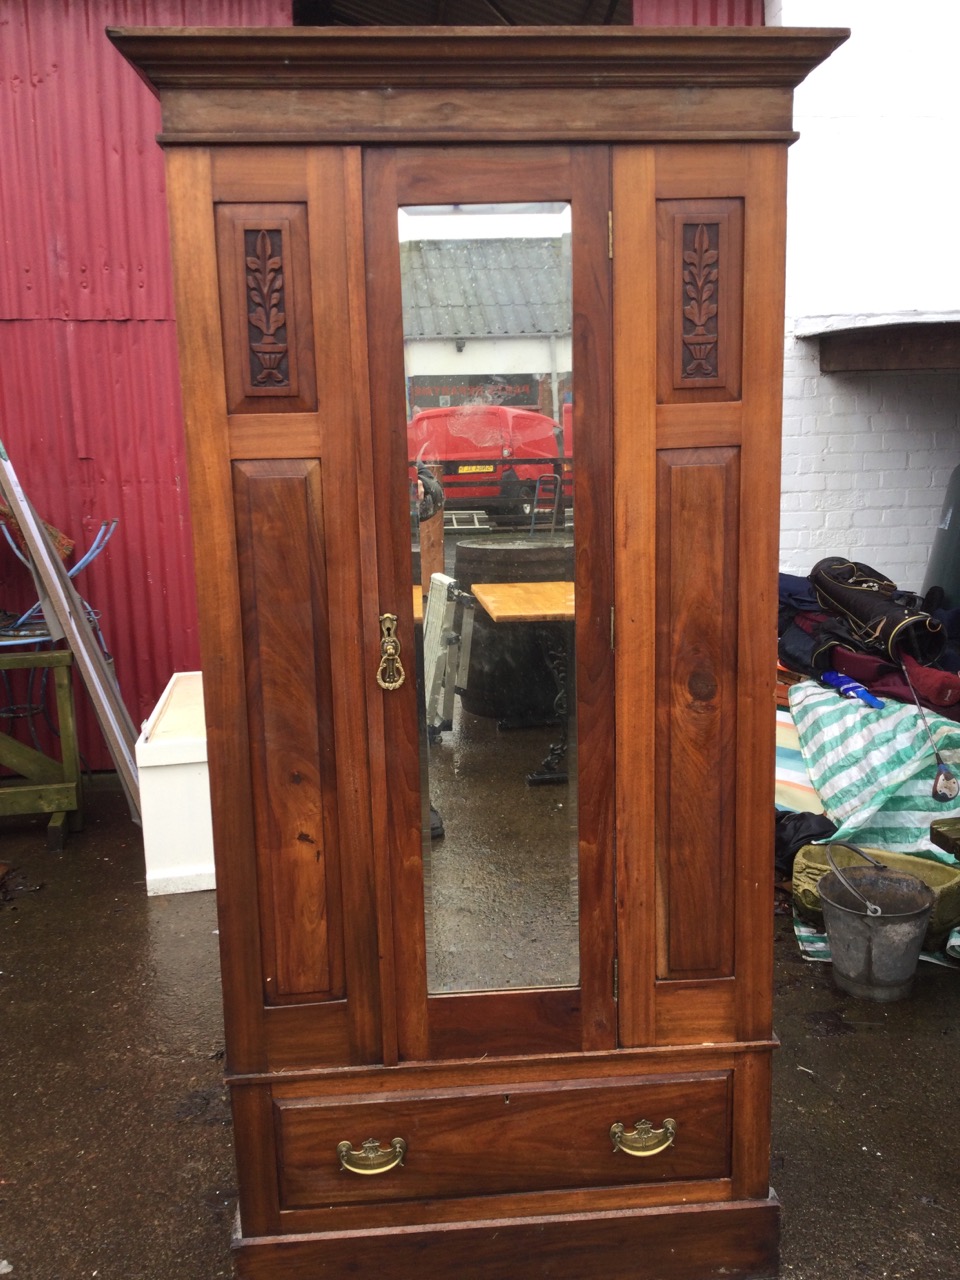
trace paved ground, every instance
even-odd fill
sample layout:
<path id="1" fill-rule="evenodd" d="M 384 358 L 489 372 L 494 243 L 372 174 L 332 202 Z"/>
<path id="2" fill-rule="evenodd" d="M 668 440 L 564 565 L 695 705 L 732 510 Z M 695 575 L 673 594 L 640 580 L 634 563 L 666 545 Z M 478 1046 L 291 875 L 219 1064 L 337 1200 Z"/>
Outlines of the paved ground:
<path id="1" fill-rule="evenodd" d="M 147 899 L 139 836 L 117 791 L 99 786 L 91 796 L 87 826 L 60 855 L 46 853 L 42 826 L 32 820 L 0 820 L 0 862 L 11 864 L 0 912 L 0 1275 L 15 1280 L 213 1280 L 230 1277 L 229 1240 L 235 1193 L 230 1124 L 221 1078 L 222 1041 L 214 897 L 210 892 Z M 777 1029 L 783 1045 L 775 1060 L 773 1184 L 783 1203 L 782 1277 L 792 1280 L 959 1280 L 960 1183 L 954 1146 L 960 1131 L 960 974 L 923 965 L 911 1000 L 887 1006 L 848 999 L 833 988 L 829 967 L 802 961 L 787 922 L 779 919 L 775 954 Z"/>

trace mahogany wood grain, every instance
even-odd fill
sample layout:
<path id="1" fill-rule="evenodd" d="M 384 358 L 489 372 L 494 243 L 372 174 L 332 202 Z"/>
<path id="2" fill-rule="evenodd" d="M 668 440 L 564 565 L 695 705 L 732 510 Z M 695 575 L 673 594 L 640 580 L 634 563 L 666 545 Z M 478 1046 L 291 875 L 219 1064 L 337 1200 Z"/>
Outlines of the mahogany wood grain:
<path id="1" fill-rule="evenodd" d="M 304 154 L 310 193 L 308 209 L 312 290 L 317 315 L 326 319 L 316 334 L 319 412 L 326 424 L 323 499 L 328 543 L 326 560 L 331 607 L 329 613 L 339 835 L 346 849 L 341 859 L 344 908 L 348 1003 L 354 1060 L 376 1061 L 381 1059 L 383 1002 L 380 991 L 382 938 L 370 801 L 371 783 L 366 702 L 379 694 L 374 678 L 379 655 L 371 635 L 365 647 L 357 641 L 374 622 L 365 610 L 364 524 L 369 507 L 361 504 L 361 484 L 368 478 L 358 462 L 367 403 L 365 396 L 366 354 L 350 318 L 355 305 L 351 300 L 363 246 L 355 235 L 357 195 L 350 182 L 350 153 L 338 148 L 319 148 Z"/>
<path id="2" fill-rule="evenodd" d="M 266 95 L 271 87 L 284 91 L 289 101 L 296 102 L 295 91 L 315 86 L 338 86 L 354 91 L 386 83 L 403 87 L 508 91 L 519 83 L 539 87 L 546 93 L 605 84 L 611 87 L 650 85 L 666 97 L 676 90 L 720 86 L 734 98 L 738 87 L 764 85 L 793 88 L 850 34 L 848 30 L 812 28 L 734 30 L 703 28 L 646 29 L 617 27 L 471 28 L 452 33 L 446 27 L 410 26 L 385 29 L 259 29 L 254 33 L 218 28 L 172 30 L 130 27 L 108 29 L 107 34 L 153 89 L 165 92 L 181 87 L 196 94 L 199 101 L 216 99 L 217 90 L 254 90 L 240 100 L 264 103 L 262 124 L 277 127 Z M 760 115 L 757 125 L 769 123 Z"/>
<path id="3" fill-rule="evenodd" d="M 262 1030 L 262 970 L 249 749 L 246 728 L 238 577 L 224 387 L 223 346 L 221 334 L 209 151 L 200 148 L 167 153 L 166 164 L 179 352 L 183 397 L 199 612 L 214 849 L 218 879 L 217 896 L 227 1070 L 254 1070 L 267 1064 Z"/>
<path id="4" fill-rule="evenodd" d="M 418 1200 L 602 1185 L 629 1186 L 644 1182 L 726 1177 L 729 1172 L 732 1079 L 720 1074 L 652 1080 L 581 1081 L 439 1095 L 394 1095 L 388 1102 L 360 1097 L 329 1102 L 323 1098 L 276 1104 L 276 1124 L 281 1170 L 281 1207 L 290 1209 L 340 1204 Z M 355 1148 L 373 1134 L 386 1149 L 395 1135 L 408 1144 L 402 1165 L 379 1177 L 344 1175 L 336 1155 L 337 1142 L 347 1140 Z M 676 1120 L 677 1132 L 671 1144 L 655 1155 L 638 1159 L 613 1148 L 610 1127 L 619 1122 L 630 1132 L 643 1119 L 659 1130 L 667 1116 Z"/>
<path id="5" fill-rule="evenodd" d="M 330 771 L 324 794 L 332 798 L 323 804 L 324 841 L 308 830 L 302 833 L 318 843 L 311 847 L 295 833 L 291 852 L 279 859 L 268 851 L 275 810 L 284 789 L 278 785 L 259 790 L 260 867 L 274 897 L 295 864 L 301 868 L 280 895 L 281 906 L 270 906 L 270 892 L 264 895 L 262 917 L 269 935 L 266 953 L 259 955 L 260 926 L 252 917 L 258 895 L 249 873 L 258 864 L 249 833 L 259 828 L 237 799 L 251 795 L 251 770 L 244 745 L 249 726 L 269 708 L 261 698 L 262 661 L 247 647 L 248 668 L 256 688 L 250 697 L 248 718 L 246 693 L 236 681 L 236 663 L 244 657 L 236 598 L 207 617 L 206 624 L 214 637 L 209 665 L 212 693 L 207 699 L 217 726 L 212 735 L 215 756 L 217 738 L 226 728 L 231 755 L 212 769 L 215 777 L 213 807 L 230 834 L 216 838 L 224 946 L 233 950 L 230 962 L 243 968 L 244 1017 L 251 1021 L 253 1059 L 244 1062 L 231 1053 L 232 1068 L 277 1063 L 284 1041 L 267 1028 L 262 1007 L 265 987 L 270 999 L 307 998 L 303 1025 L 311 1027 L 303 1042 L 316 1048 L 325 1044 L 342 1059 L 345 1033 L 319 1029 L 315 1000 L 317 982 L 329 981 L 332 995 L 343 986 L 345 972 L 351 997 L 346 1006 L 336 999 L 319 1023 L 348 1017 L 349 1059 L 381 1057 L 380 1004 L 377 978 L 378 932 L 376 914 L 365 910 L 373 895 L 366 729 L 362 710 L 372 666 L 363 661 L 357 642 L 361 578 L 350 566 L 361 563 L 359 505 L 356 486 L 344 485 L 342 478 L 358 476 L 355 453 L 358 431 L 349 428 L 354 402 L 352 369 L 357 366 L 356 342 L 351 349 L 349 328 L 338 326 L 324 333 L 316 353 L 325 405 L 336 407 L 337 428 L 319 432 L 301 411 L 290 415 L 307 442 L 320 445 L 310 503 L 292 537 L 287 540 L 273 519 L 265 526 L 275 539 L 243 539 L 244 524 L 238 525 L 245 563 L 251 565 L 267 551 L 282 556 L 272 568 L 262 563 L 256 591 L 251 574 L 227 576 L 247 593 L 248 628 L 275 627 L 264 650 L 274 664 L 272 712 L 282 737 L 297 741 L 302 731 L 288 735 L 285 725 L 308 709 L 312 651 L 324 656 L 326 686 L 313 701 L 328 726 L 317 743 L 317 767 Z M 301 153 L 297 192 L 312 188 L 317 198 L 310 202 L 310 273 L 308 282 L 318 311 L 329 315 L 342 308 L 348 293 L 345 238 L 343 155 L 337 150 L 326 149 L 307 158 Z M 210 498 L 210 514 L 224 515 L 222 485 L 230 479 L 229 455 L 239 452 L 235 435 L 224 448 L 225 420 L 222 397 L 209 395 L 210 411 L 219 416 L 218 427 L 193 436 L 191 449 L 204 455 L 194 492 Z M 296 473 L 300 464 L 277 424 L 284 416 L 256 413 L 244 424 L 249 444 L 259 423 L 267 427 L 256 451 L 262 462 L 238 463 L 238 474 L 250 476 L 276 465 Z M 316 875 L 318 849 L 331 849 L 346 829 L 350 832 L 352 857 L 334 876 L 326 910 L 320 910 L 315 891 L 305 892 L 300 882 L 312 857 Z M 211 556 L 212 548 L 237 546 L 237 537 L 223 529 L 205 528 L 202 515 L 197 542 L 198 572 L 214 600 L 223 588 L 213 584 L 228 558 Z M 186 330 L 190 343 L 187 359 L 205 358 L 208 369 L 218 367 L 212 352 L 221 335 L 207 324 L 196 339 Z M 302 618 L 321 608 L 319 633 L 299 648 L 291 641 Z M 192 434 L 194 404 L 203 405 L 208 385 L 193 379 L 187 405 L 188 433 Z M 327 979 L 321 978 L 331 930 L 343 952 Z M 217 174 L 236 186 L 237 156 L 218 161 Z M 193 185 L 207 201 L 208 215 L 193 226 L 210 226 L 215 188 Z M 264 185 L 272 196 L 284 196 L 278 177 L 264 164 Z M 261 196 L 256 175 L 247 175 L 245 211 Z M 255 599 L 258 590 L 279 591 L 283 599 L 264 601 L 262 619 Z M 292 545 L 306 549 L 313 545 L 313 554 L 283 562 Z M 189 310 L 198 297 L 195 272 L 187 282 Z M 322 605 L 326 580 L 338 607 L 332 611 Z M 264 743 L 260 761 L 279 761 L 281 756 Z M 313 923 L 294 930 L 289 926 L 307 910 Z M 288 180 L 293 166 L 287 153 L 279 166 Z M 350 912 L 351 928 L 344 929 L 341 896 Z M 290 509 L 287 497 L 277 495 L 278 511 Z M 340 858 L 323 856 L 325 866 L 337 865 Z M 268 994 L 279 986 L 286 989 L 278 998 Z M 240 986 L 231 980 L 228 1001 Z M 295 770 L 302 782 L 312 771 Z M 225 668 L 233 673 L 228 682 L 220 674 Z M 242 947 L 234 945 L 241 936 L 249 941 Z M 253 979 L 254 960 L 261 977 Z M 330 681 L 331 670 L 338 672 L 335 684 Z M 234 415 L 234 425 L 245 415 Z M 234 898 L 234 885 L 242 886 Z"/>
<path id="6" fill-rule="evenodd" d="M 656 791 L 654 757 L 656 703 L 655 634 L 657 599 L 653 584 L 656 550 L 656 525 L 651 515 L 656 509 L 656 343 L 650 339 L 657 331 L 655 180 L 657 152 L 651 147 L 616 147 L 613 154 L 614 464 L 613 553 L 615 572 L 615 679 L 616 725 L 615 750 L 617 947 L 619 984 L 619 1043 L 627 1047 L 650 1043 L 654 1035 L 655 1009 L 655 832 Z"/>
<path id="7" fill-rule="evenodd" d="M 735 823 L 735 779 L 739 501 L 739 456 L 736 450 L 706 449 L 658 452 L 657 651 L 657 680 L 660 693 L 657 717 L 658 931 L 658 978 L 726 978 L 733 970 Z"/>
<path id="8" fill-rule="evenodd" d="M 738 845 L 741 851 L 736 889 L 738 970 L 743 982 L 738 990 L 737 1031 L 744 1038 L 769 1035 L 772 1019 L 773 986 L 772 833 L 764 815 L 772 810 L 775 769 L 775 742 L 776 624 L 778 597 L 779 511 L 783 369 L 783 341 L 778 328 L 761 317 L 783 315 L 787 155 L 774 148 L 756 147 L 748 151 L 748 191 L 754 215 L 744 230 L 744 293 L 759 300 L 745 315 L 744 351 L 751 354 L 744 364 L 744 447 L 741 466 L 742 508 L 750 536 L 742 541 L 740 571 L 742 589 L 739 604 L 740 660 L 737 719 L 739 724 L 737 789 Z"/>
<path id="9" fill-rule="evenodd" d="M 258 96 L 227 90 L 202 93 L 188 88 L 165 91 L 163 145 L 197 145 L 231 138 L 236 144 L 313 145 L 341 142 L 375 145 L 490 143 L 682 142 L 686 139 L 721 143 L 747 140 L 785 144 L 798 137 L 790 126 L 791 90 L 779 87 L 745 87 L 733 92 L 713 87 L 673 94 L 652 88 L 587 87 L 545 91 L 515 85 L 509 91 L 490 84 L 481 88 L 413 89 L 375 84 L 360 97 L 349 89 L 303 89 L 287 98 L 263 86 Z"/>
<path id="10" fill-rule="evenodd" d="M 277 414 L 246 413 L 228 416 L 230 458 L 240 461 L 275 458 L 285 456 L 295 458 L 316 458 L 325 452 L 324 438 L 331 428 L 315 413 L 291 413 Z"/>
<path id="11" fill-rule="evenodd" d="M 239 1218 L 250 1235 L 266 1235 L 276 1233 L 280 1223 L 279 1190 L 275 1173 L 277 1161 L 277 1145 L 270 1094 L 266 1087 L 231 1088 L 230 1093 L 238 1172 Z"/>
<path id="12" fill-rule="evenodd" d="M 292 1234 L 421 1227 L 425 1224 L 481 1222 L 494 1218 L 521 1218 L 603 1212 L 626 1212 L 681 1203 L 687 1205 L 726 1202 L 741 1198 L 733 1195 L 731 1178 L 693 1180 L 643 1181 L 630 1186 L 577 1188 L 559 1190 L 506 1192 L 500 1194 L 414 1201 L 392 1201 L 381 1205 L 374 1203 L 328 1206 L 316 1209 L 283 1210 L 280 1215 L 281 1229 Z"/>
<path id="13" fill-rule="evenodd" d="M 365 263 L 364 299 L 368 330 L 368 376 L 370 415 L 368 467 L 373 482 L 376 542 L 372 549 L 378 577 L 377 612 L 389 611 L 398 614 L 400 635 L 413 643 L 412 570 L 409 535 L 408 470 L 400 262 L 396 228 L 399 203 L 396 153 L 391 149 L 377 149 L 364 158 L 362 174 L 363 236 Z M 373 701 L 380 738 L 374 741 L 381 758 L 373 800 L 377 809 L 378 841 L 388 879 L 395 976 L 391 1002 L 397 1030 L 393 1059 L 422 1059 L 428 1055 L 427 973 L 421 833 L 420 760 L 415 680 Z"/>
<path id="14" fill-rule="evenodd" d="M 260 147 L 233 146 L 213 149 L 211 153 L 212 182 L 221 201 L 243 204 L 250 199 L 251 176 L 255 174 L 255 185 L 260 200 L 268 203 L 305 202 L 309 197 L 309 170 L 301 147 L 295 146 L 286 147 L 271 145 L 267 151 Z"/>
<path id="15" fill-rule="evenodd" d="M 316 1003 L 305 1001 L 268 1006 L 263 1013 L 263 1032 L 266 1048 L 266 1067 L 269 1072 L 314 1068 L 319 1064 L 334 1064 L 352 1061 L 355 1056 L 347 1000 L 338 1001 L 328 1000 Z"/>
<path id="16" fill-rule="evenodd" d="M 708 981 L 661 981 L 657 983 L 656 1016 L 652 1034 L 657 1044 L 675 1046 L 694 1039 L 720 1044 L 735 1041 L 737 984 L 734 978 L 715 978 Z"/>
<path id="17" fill-rule="evenodd" d="M 290 998 L 343 997 L 345 984 L 343 922 L 333 723 L 329 607 L 320 463 L 313 461 L 235 463 L 234 475 L 241 598 L 244 603 L 244 654 L 246 659 L 254 805 L 256 819 L 265 987 L 268 1003 Z"/>
<path id="18" fill-rule="evenodd" d="M 779 1205 L 773 1197 L 760 1201 L 609 1211 L 584 1210 L 579 1214 L 491 1220 L 470 1225 L 438 1223 L 396 1232 L 341 1232 L 247 1241 L 235 1253 L 239 1280 L 315 1280 L 349 1274 L 360 1280 L 379 1280 L 385 1272 L 402 1280 L 423 1276 L 426 1257 L 434 1274 L 516 1277 L 517 1259 L 523 1259 L 526 1274 L 560 1280 L 579 1280 L 602 1273 L 606 1280 L 637 1280 L 638 1266 L 658 1280 L 772 1280 L 778 1269 Z"/>
<path id="19" fill-rule="evenodd" d="M 558 1054 L 524 1054 L 513 1057 L 468 1058 L 452 1061 L 433 1060 L 400 1064 L 388 1070 L 378 1065 L 320 1067 L 298 1073 L 286 1073 L 282 1076 L 231 1077 L 232 1084 L 270 1085 L 275 1096 L 304 1098 L 320 1094 L 330 1097 L 366 1093 L 387 1096 L 395 1091 L 425 1092 L 497 1084 L 508 1090 L 511 1084 L 521 1082 L 541 1084 L 551 1079 L 559 1082 L 584 1078 L 584 1057 L 577 1051 Z M 737 1069 L 740 1063 L 752 1055 L 768 1056 L 777 1045 L 773 1039 L 755 1042 L 701 1043 L 611 1050 L 590 1055 L 590 1075 L 598 1080 L 623 1076 L 640 1081 L 648 1077 Z M 734 988 L 732 980 L 716 984 L 722 1000 L 725 987 Z"/>
<path id="20" fill-rule="evenodd" d="M 743 1055 L 734 1078 L 733 1108 L 738 1120 L 733 1129 L 732 1166 L 734 1171 L 733 1194 L 736 1199 L 761 1199 L 769 1187 L 770 1167 L 772 1074 L 772 1054 Z"/>
<path id="21" fill-rule="evenodd" d="M 659 449 L 686 449 L 704 447 L 739 447 L 742 443 L 742 401 L 711 403 L 706 413 L 700 405 L 684 402 L 658 405 L 656 412 L 656 438 Z"/>
<path id="22" fill-rule="evenodd" d="M 365 722 L 359 731 L 366 733 L 369 765 L 369 819 L 373 851 L 374 889 L 373 906 L 379 945 L 378 970 L 380 1001 L 381 1061 L 386 1065 L 396 1064 L 398 1057 L 396 1002 L 393 997 L 397 983 L 394 939 L 391 870 L 392 847 L 388 838 L 388 758 L 383 716 L 384 700 L 374 692 L 369 675 L 379 657 L 381 637 L 379 564 L 377 554 L 377 478 L 366 463 L 376 450 L 369 375 L 367 311 L 363 303 L 367 270 L 364 228 L 365 224 L 362 157 L 358 148 L 343 148 L 340 153 L 343 168 L 344 232 L 350 249 L 346 257 L 346 286 L 355 432 L 351 458 L 356 474 L 358 498 L 359 575 L 362 625 L 358 633 L 370 694 L 365 700 Z M 325 151 L 312 152 L 308 164 L 315 192 L 323 192 Z"/>
<path id="23" fill-rule="evenodd" d="M 236 1269 L 250 1280 L 425 1274 L 515 1276 L 518 1257 L 532 1276 L 634 1280 L 638 1264 L 665 1280 L 768 1276 L 776 1270 L 778 1204 L 767 1196 L 771 1034 L 773 710 L 786 143 L 792 136 L 792 89 L 847 33 L 832 31 L 406 30 L 110 33 L 161 97 L 200 610 L 227 1048 L 238 1162 L 241 1228 Z M 381 613 L 397 613 L 404 658 L 414 656 L 397 205 L 407 204 L 569 200 L 573 209 L 576 674 L 578 743 L 581 982 L 579 989 L 427 995 L 416 680 L 388 693 L 376 685 Z M 293 362 L 265 389 L 250 358 L 258 314 L 244 291 L 240 235 L 274 228 L 269 252 L 289 259 Z M 591 1147 L 612 1099 L 693 1107 L 694 1148 L 679 1144 L 652 1166 Z M 328 1139 L 347 1119 L 358 1143 L 382 1120 L 412 1126 L 407 1182 L 353 1179 L 330 1166 Z M 720 327 L 687 364 L 685 254 L 709 269 L 719 253 L 719 300 L 699 296 L 699 315 Z"/>
<path id="24" fill-rule="evenodd" d="M 582 1047 L 586 1052 L 612 1048 L 618 1041 L 615 974 L 616 936 L 612 921 L 615 899 L 615 795 L 610 783 L 615 774 L 615 677 L 612 654 L 615 566 L 612 523 L 614 470 L 612 273 L 610 255 L 611 164 L 609 148 L 583 146 L 571 148 L 573 273 L 574 471 L 576 623 L 575 627 L 577 722 L 581 993 L 583 998 Z"/>
<path id="25" fill-rule="evenodd" d="M 486 1054 L 512 1056 L 533 1053 L 560 1053 L 582 1049 L 583 998 L 580 987 L 521 991 L 472 992 L 463 994 L 430 995 L 428 1012 L 430 1033 L 429 1057 L 455 1059 Z"/>

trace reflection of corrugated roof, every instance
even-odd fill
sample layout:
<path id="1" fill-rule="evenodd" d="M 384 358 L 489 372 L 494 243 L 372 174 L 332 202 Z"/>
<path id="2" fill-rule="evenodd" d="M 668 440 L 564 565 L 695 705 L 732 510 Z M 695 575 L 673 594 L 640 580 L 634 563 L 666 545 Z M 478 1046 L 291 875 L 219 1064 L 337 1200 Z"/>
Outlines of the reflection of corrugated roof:
<path id="1" fill-rule="evenodd" d="M 293 0 L 294 23 L 302 25 L 327 24 L 365 25 L 482 25 L 611 23 L 627 24 L 631 23 L 631 0 L 489 0 Z"/>
<path id="2" fill-rule="evenodd" d="M 559 238 L 527 239 L 482 239 L 409 241 L 401 244 L 404 334 L 410 339 L 504 336 L 509 337 L 570 334 L 571 326 L 570 276 L 570 240 L 567 236 Z"/>
<path id="3" fill-rule="evenodd" d="M 293 0 L 293 20 L 296 25 L 506 25 L 631 25 L 660 26 L 691 25 L 763 25 L 763 0 L 643 0 L 639 5 L 633 0 Z"/>

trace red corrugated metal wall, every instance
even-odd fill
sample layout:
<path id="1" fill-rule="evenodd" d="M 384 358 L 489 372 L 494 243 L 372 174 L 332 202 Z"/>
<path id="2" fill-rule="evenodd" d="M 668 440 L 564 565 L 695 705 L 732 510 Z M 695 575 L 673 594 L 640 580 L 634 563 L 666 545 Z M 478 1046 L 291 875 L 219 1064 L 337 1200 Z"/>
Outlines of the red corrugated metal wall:
<path id="1" fill-rule="evenodd" d="M 161 123 L 155 98 L 104 36 L 106 26 L 290 26 L 291 0 L 0 0 L 0 434 L 23 487 L 40 514 L 86 547 L 103 518 L 119 517 L 119 530 L 105 553 L 77 578 L 78 589 L 99 609 L 126 703 L 136 724 L 149 714 L 172 671 L 198 667 L 196 612 L 169 259 L 162 152 L 155 141 Z M 14 610 L 31 596 L 30 577 L 0 541 L 0 609 Z M 83 754 L 92 769 L 113 767 L 84 693 L 79 695 Z"/>
<path id="2" fill-rule="evenodd" d="M 77 579 L 82 593 L 99 609 L 126 702 L 137 724 L 149 714 L 172 671 L 197 667 L 199 658 L 168 246 L 162 153 L 154 141 L 160 125 L 156 100 L 103 35 L 106 26 L 291 25 L 291 0 L 0 0 L 0 237 L 0 434 L 24 488 L 41 515 L 86 546 L 103 519 L 119 517 L 119 530 L 108 550 Z M 635 0 L 635 22 L 646 25 L 757 23 L 762 20 L 762 0 Z M 0 609 L 14 610 L 31 598 L 31 580 L 4 543 L 0 542 Z M 84 693 L 79 694 L 83 751 L 92 769 L 112 766 Z"/>

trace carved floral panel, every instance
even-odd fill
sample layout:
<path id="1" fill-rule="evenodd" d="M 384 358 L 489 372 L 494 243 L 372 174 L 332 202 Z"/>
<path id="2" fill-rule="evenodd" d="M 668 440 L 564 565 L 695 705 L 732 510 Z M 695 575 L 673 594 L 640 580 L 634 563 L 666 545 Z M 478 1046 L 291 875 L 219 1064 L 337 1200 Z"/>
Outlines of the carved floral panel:
<path id="1" fill-rule="evenodd" d="M 221 204 L 217 206 L 218 251 L 228 407 L 230 413 L 315 410 L 316 390 L 312 329 L 306 207 L 300 204 L 264 205 Z"/>
<path id="2" fill-rule="evenodd" d="M 663 403 L 694 399 L 738 399 L 740 395 L 742 332 L 742 203 L 737 199 L 701 201 L 661 201 L 658 205 L 658 266 L 659 302 L 658 400 Z"/>

